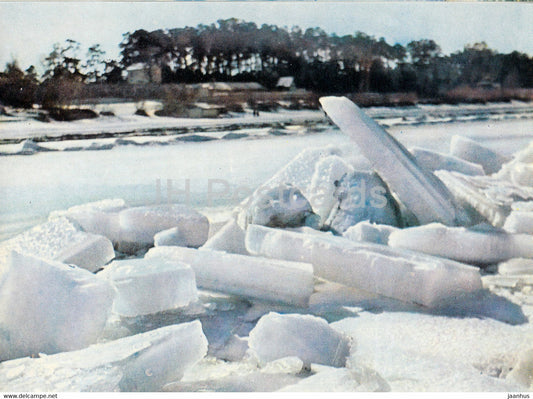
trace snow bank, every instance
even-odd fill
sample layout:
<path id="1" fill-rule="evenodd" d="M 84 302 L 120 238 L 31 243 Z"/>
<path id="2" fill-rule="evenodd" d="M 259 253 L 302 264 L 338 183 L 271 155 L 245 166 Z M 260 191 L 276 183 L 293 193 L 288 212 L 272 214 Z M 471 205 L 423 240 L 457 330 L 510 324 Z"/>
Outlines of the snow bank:
<path id="1" fill-rule="evenodd" d="M 482 288 L 479 269 L 452 261 L 371 243 L 355 242 L 339 237 L 321 236 L 291 232 L 252 225 L 247 228 L 246 245 L 249 252 L 253 254 L 292 261 L 307 262 L 312 263 L 315 275 L 326 279 L 401 300 L 433 307 L 445 299 L 462 293 L 475 291 Z"/>
<path id="2" fill-rule="evenodd" d="M 397 141 L 346 97 L 322 97 L 320 101 L 323 108 L 339 128 L 358 144 L 361 151 L 371 163 L 373 168 L 388 185 L 406 207 L 418 220 L 422 224 L 433 222 L 439 222 L 449 225 L 461 225 L 468 224 L 469 220 L 468 216 L 441 181 L 430 172 L 419 166 L 413 156 Z"/>
<path id="3" fill-rule="evenodd" d="M 103 329 L 110 312 L 115 292 L 110 284 L 87 271 L 77 267 L 18 253 L 13 251 L 10 255 L 0 280 L 0 361 L 41 353 L 48 354 L 79 349 L 94 343 Z"/>
<path id="4" fill-rule="evenodd" d="M 347 238 L 353 241 L 357 241 L 374 242 L 372 243 L 387 245 L 389 237 L 391 233 L 398 230 L 399 228 L 388 225 L 383 225 L 367 222 L 369 221 L 362 221 L 353 226 L 349 228 L 343 233 L 343 237 Z"/>
<path id="5" fill-rule="evenodd" d="M 512 233 L 520 233 L 533 234 L 533 212 L 511 211 L 510 215 L 507 218 L 503 226 L 504 229 Z"/>
<path id="6" fill-rule="evenodd" d="M 290 356 L 297 356 L 308 366 L 311 362 L 339 367 L 343 367 L 350 352 L 350 339 L 332 329 L 324 319 L 309 315 L 289 314 L 283 315 L 271 312 L 261 318 L 249 335 L 249 348 L 258 358 L 263 363 Z"/>
<path id="7" fill-rule="evenodd" d="M 392 247 L 403 248 L 451 259 L 466 263 L 481 264 L 491 264 L 518 257 L 533 258 L 533 236 L 521 234 L 511 234 L 499 231 L 489 230 L 475 230 L 458 227 L 454 228 L 445 226 L 441 224 L 434 223 L 427 225 L 399 230 L 390 234 L 388 243 Z"/>
<path id="8" fill-rule="evenodd" d="M 74 264 L 90 271 L 96 271 L 115 257 L 112 243 L 106 238 L 102 236 L 79 231 L 76 226 L 63 217 L 58 217 L 35 227 L 8 240 L 0 243 L 0 267 L 12 250 L 25 254 L 32 255 L 49 260 L 54 260 L 70 264 Z"/>
<path id="9" fill-rule="evenodd" d="M 78 392 L 83 391 L 97 392 L 132 391 L 160 391 L 164 385 L 182 378 L 183 373 L 204 357 L 207 351 L 207 341 L 202 331 L 202 327 L 200 321 L 169 326 L 102 344 L 93 345 L 85 349 L 32 359 L 26 358 L 0 363 L 0 386 L 7 390 L 18 391 Z"/>
<path id="10" fill-rule="evenodd" d="M 358 318 L 347 318 L 331 324 L 333 328 L 356 339 L 358 349 L 353 352 L 348 362 L 349 367 L 368 367 L 374 370 L 389 383 L 392 391 L 513 391 L 523 389 L 519 386 L 503 379 L 509 369 L 515 365 L 520 354 L 531 347 L 531 325 L 512 326 L 489 319 L 444 317 L 400 312 L 387 312 L 379 314 L 363 313 Z"/>
<path id="11" fill-rule="evenodd" d="M 233 217 L 231 220 L 227 222 L 224 226 L 211 237 L 207 241 L 201 248 L 206 249 L 221 251 L 238 254 L 248 255 L 248 251 L 246 250 L 244 241 L 245 239 L 245 231 L 240 227 Z"/>
<path id="12" fill-rule="evenodd" d="M 501 168 L 503 164 L 509 161 L 506 157 L 495 152 L 471 139 L 456 135 L 451 138 L 450 152 L 453 156 L 482 166 L 486 174 L 492 174 L 498 172 Z"/>
<path id="13" fill-rule="evenodd" d="M 149 250 L 144 258 L 149 259 L 160 258 L 168 260 L 174 260 L 190 264 L 194 271 L 198 287 L 265 301 L 280 302 L 300 306 L 307 306 L 309 298 L 313 290 L 313 269 L 310 264 L 297 262 L 289 262 L 228 253 L 210 250 L 201 250 L 179 247 L 157 247 Z"/>
<path id="14" fill-rule="evenodd" d="M 113 311 L 118 314 L 129 317 L 154 313 L 185 306 L 198 299 L 194 273 L 190 266 L 180 262 L 157 259 L 131 259 L 127 260 L 115 261 L 104 268 L 97 276 L 107 279 L 116 288 L 117 294 L 113 306 Z"/>
<path id="15" fill-rule="evenodd" d="M 179 229 L 180 235 L 184 238 L 183 245 L 190 247 L 198 247 L 204 244 L 208 237 L 209 223 L 207 218 L 196 211 L 183 205 L 159 205 L 157 206 L 136 207 L 123 210 L 119 213 L 120 233 L 120 242 L 117 248 L 122 252 L 134 252 L 139 249 L 148 247 L 154 245 L 154 235 L 161 231 L 176 227 Z"/>
<path id="16" fill-rule="evenodd" d="M 421 148 L 415 147 L 410 149 L 411 154 L 412 153 L 419 165 L 431 171 L 442 170 L 455 171 L 467 175 L 483 175 L 485 174 L 482 166 L 476 163 L 469 162 L 454 156 L 441 153 Z"/>

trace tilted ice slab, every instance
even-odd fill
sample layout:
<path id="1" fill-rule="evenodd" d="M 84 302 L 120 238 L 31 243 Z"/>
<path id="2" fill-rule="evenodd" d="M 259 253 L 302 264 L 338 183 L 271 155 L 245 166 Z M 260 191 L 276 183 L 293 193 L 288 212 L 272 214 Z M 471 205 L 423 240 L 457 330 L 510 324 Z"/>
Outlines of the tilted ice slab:
<path id="1" fill-rule="evenodd" d="M 205 249 L 215 250 L 238 254 L 249 255 L 244 243 L 245 237 L 245 232 L 233 218 L 225 224 L 222 228 L 206 241 L 206 243 L 200 248 Z"/>
<path id="2" fill-rule="evenodd" d="M 102 392 L 127 391 L 160 391 L 165 384 L 181 379 L 184 372 L 205 356 L 208 344 L 199 321 L 189 323 L 169 326 L 102 344 L 93 345 L 85 349 L 32 359 L 26 358 L 0 363 L 0 386 L 7 390 L 18 391 Z"/>
<path id="3" fill-rule="evenodd" d="M 533 141 L 529 146 L 515 154 L 511 161 L 503 165 L 500 171 L 495 175 L 499 178 L 509 180 L 518 185 L 533 187 Z"/>
<path id="4" fill-rule="evenodd" d="M 83 231 L 96 234 L 103 235 L 113 242 L 118 242 L 120 237 L 120 227 L 118 215 L 120 211 L 127 208 L 123 199 L 106 199 L 104 200 L 88 203 L 71 207 L 66 210 L 55 211 L 51 213 L 49 219 L 52 220 L 61 217 L 65 217 L 71 221 L 78 224 Z"/>
<path id="5" fill-rule="evenodd" d="M 343 367 L 350 352 L 350 340 L 345 336 L 332 329 L 324 319 L 310 315 L 288 314 L 280 314 L 271 312 L 261 318 L 249 335 L 249 349 L 256 355 L 260 362 L 264 363 L 289 356 L 295 356 L 299 358 L 307 365 L 316 363 L 339 367 Z"/>
<path id="6" fill-rule="evenodd" d="M 473 163 L 480 164 L 483 168 L 486 174 L 492 174 L 499 171 L 504 163 L 508 162 L 509 159 L 482 145 L 471 139 L 456 135 L 451 138 L 450 152 L 454 156 Z"/>
<path id="7" fill-rule="evenodd" d="M 372 243 L 356 242 L 340 237 L 322 236 L 298 233 L 252 225 L 247 228 L 246 243 L 248 251 L 253 254 L 292 261 L 308 262 L 313 265 L 315 275 L 340 283 L 401 300 L 431 307 L 439 305 L 441 301 L 462 293 L 475 291 L 482 288 L 480 274 L 477 268 L 448 260 Z"/>
<path id="8" fill-rule="evenodd" d="M 464 225 L 470 222 L 468 215 L 455 201 L 453 197 L 446 187 L 437 177 L 427 170 L 419 166 L 414 157 L 396 140 L 348 99 L 344 97 L 324 97 L 319 100 L 323 108 L 334 122 L 341 130 L 357 143 L 363 154 L 370 162 L 372 166 L 393 192 L 397 194 L 401 202 L 411 211 L 421 224 L 437 221 L 449 225 Z"/>
<path id="9" fill-rule="evenodd" d="M 265 301 L 280 302 L 300 306 L 307 306 L 311 294 L 313 290 L 313 268 L 309 263 L 291 262 L 228 253 L 210 250 L 199 250 L 181 247 L 157 247 L 150 249 L 145 256 L 146 260 L 157 258 L 171 260 L 175 260 L 189 264 L 194 270 L 198 287 Z"/>
<path id="10" fill-rule="evenodd" d="M 511 211 L 510 215 L 507 218 L 503 226 L 504 229 L 512 233 L 518 233 L 533 234 L 533 211 L 526 212 L 516 211 Z"/>
<path id="11" fill-rule="evenodd" d="M 76 226 L 64 217 L 57 217 L 18 235 L 0 244 L 0 274 L 2 266 L 10 252 L 14 250 L 21 253 L 32 255 L 49 260 L 54 260 L 70 264 L 74 264 L 90 271 L 96 271 L 115 257 L 112 243 L 105 237 L 80 231 Z"/>
<path id="12" fill-rule="evenodd" d="M 494 226 L 499 227 L 503 225 L 515 202 L 527 203 L 529 201 L 533 201 L 533 188 L 517 185 L 510 181 L 496 178 L 492 176 L 468 176 L 453 172 L 445 171 L 441 170 L 436 172 L 437 176 L 442 180 L 453 194 L 464 206 L 472 209 L 474 213 L 480 214 Z"/>
<path id="13" fill-rule="evenodd" d="M 181 262 L 158 259 L 130 259 L 111 262 L 98 276 L 109 280 L 118 292 L 113 305 L 113 311 L 119 315 L 131 317 L 149 314 L 185 306 L 198 299 L 194 273 L 190 266 Z"/>
<path id="14" fill-rule="evenodd" d="M 209 223 L 208 219 L 196 211 L 183 205 L 161 205 L 131 208 L 124 210 L 119 213 L 120 228 L 120 243 L 118 247 L 119 251 L 134 252 L 139 249 L 154 245 L 154 236 L 161 231 L 176 227 L 178 228 L 181 236 L 184 237 L 184 245 L 190 247 L 198 247 L 204 244 L 208 237 Z"/>
<path id="15" fill-rule="evenodd" d="M 104 327 L 112 306 L 115 291 L 108 282 L 83 269 L 54 261 L 49 261 L 29 255 L 12 252 L 8 258 L 5 269 L 0 277 L 0 361 L 41 353 L 48 354 L 79 349 L 96 342 Z"/>
<path id="16" fill-rule="evenodd" d="M 410 149 L 410 151 L 413 155 L 418 163 L 430 171 L 443 170 L 454 171 L 468 175 L 483 175 L 485 174 L 482 166 L 476 163 L 469 162 L 452 155 L 442 154 L 438 152 L 416 147 Z"/>
<path id="17" fill-rule="evenodd" d="M 403 248 L 451 259 L 466 263 L 481 264 L 491 264 L 518 257 L 533 258 L 533 236 L 524 234 L 512 234 L 501 231 L 480 230 L 457 227 L 449 227 L 436 223 L 394 231 L 389 237 L 388 245 L 392 247 Z"/>
<path id="18" fill-rule="evenodd" d="M 427 315 L 403 312 L 386 312 L 375 314 L 364 312 L 356 318 L 346 318 L 330 325 L 335 329 L 356 339 L 357 350 L 353 352 L 348 363 L 350 367 L 368 367 L 374 370 L 390 384 L 392 391 L 514 391 L 524 388 L 504 379 L 507 371 L 515 365 L 522 353 L 531 347 L 531 336 L 533 332 L 530 324 L 513 326 L 490 319 L 478 318 L 458 318 Z"/>
<path id="19" fill-rule="evenodd" d="M 387 225 L 376 224 L 366 221 L 362 221 L 346 230 L 343 234 L 343 237 L 349 239 L 353 241 L 357 241 L 374 242 L 372 243 L 387 245 L 389 237 L 391 233 L 398 230 L 398 228 L 393 226 Z"/>

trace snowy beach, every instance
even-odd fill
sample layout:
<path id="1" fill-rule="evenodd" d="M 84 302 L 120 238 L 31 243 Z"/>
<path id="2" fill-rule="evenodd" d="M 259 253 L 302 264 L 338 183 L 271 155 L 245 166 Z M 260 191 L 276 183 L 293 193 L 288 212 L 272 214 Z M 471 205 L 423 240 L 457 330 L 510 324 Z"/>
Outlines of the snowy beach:
<path id="1" fill-rule="evenodd" d="M 208 120 L 132 116 L 128 112 L 86 121 L 42 123 L 22 116 L 0 121 L 0 192 L 0 387 L 6 391 L 481 391 L 524 392 L 533 389 L 533 105 L 520 102 L 480 105 L 447 105 L 364 109 L 369 121 L 336 98 L 322 103 L 333 123 L 320 111 L 262 112 L 258 118 L 246 113 Z"/>

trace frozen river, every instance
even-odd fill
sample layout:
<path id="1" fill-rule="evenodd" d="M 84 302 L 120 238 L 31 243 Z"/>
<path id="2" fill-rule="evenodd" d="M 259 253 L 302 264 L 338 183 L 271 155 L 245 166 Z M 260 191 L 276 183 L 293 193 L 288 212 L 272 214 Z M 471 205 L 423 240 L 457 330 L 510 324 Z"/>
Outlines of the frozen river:
<path id="1" fill-rule="evenodd" d="M 160 201 L 187 202 L 200 209 L 211 207 L 230 207 L 236 204 L 302 150 L 309 147 L 324 147 L 330 144 L 350 148 L 355 163 L 365 164 L 355 146 L 335 128 L 327 128 L 322 131 L 283 135 L 261 135 L 261 129 L 248 130 L 249 137 L 233 140 L 218 140 L 198 142 L 171 142 L 166 145 L 123 145 L 100 151 L 66 151 L 40 152 L 33 155 L 0 156 L 0 191 L 0 239 L 4 239 L 45 219 L 50 211 L 105 198 L 122 198 L 131 205 L 152 204 Z M 394 126 L 387 129 L 408 148 L 416 146 L 448 153 L 451 137 L 456 134 L 470 137 L 504 154 L 512 154 L 533 140 L 533 123 L 531 119 L 464 122 Z M 225 132 L 216 134 L 220 138 Z"/>

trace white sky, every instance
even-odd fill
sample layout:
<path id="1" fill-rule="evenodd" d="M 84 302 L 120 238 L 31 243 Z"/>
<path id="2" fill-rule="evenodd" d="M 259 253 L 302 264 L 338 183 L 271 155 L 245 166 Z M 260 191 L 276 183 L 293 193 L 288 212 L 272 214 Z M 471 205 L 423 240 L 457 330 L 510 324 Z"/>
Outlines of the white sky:
<path id="1" fill-rule="evenodd" d="M 326 1 L 304 2 L 124 2 L 38 3 L 20 2 L 0 3 L 0 70 L 13 58 L 17 59 L 21 67 L 25 68 L 32 64 L 39 66 L 41 60 L 51 51 L 54 42 L 64 42 L 68 37 L 78 41 L 86 47 L 99 42 L 110 58 L 119 59 L 119 46 L 123 33 L 142 28 L 148 30 L 189 26 L 195 26 L 200 23 L 209 24 L 217 20 L 233 17 L 255 22 L 259 25 L 266 23 L 290 27 L 297 25 L 304 29 L 317 26 L 329 33 L 350 34 L 359 30 L 377 37 L 384 37 L 391 44 L 398 42 L 405 46 L 409 41 L 426 38 L 435 40 L 446 54 L 462 49 L 465 44 L 485 41 L 491 48 L 505 53 L 516 50 L 533 55 L 533 4 L 515 3 L 367 2 L 334 2 Z"/>

